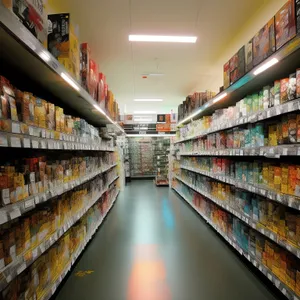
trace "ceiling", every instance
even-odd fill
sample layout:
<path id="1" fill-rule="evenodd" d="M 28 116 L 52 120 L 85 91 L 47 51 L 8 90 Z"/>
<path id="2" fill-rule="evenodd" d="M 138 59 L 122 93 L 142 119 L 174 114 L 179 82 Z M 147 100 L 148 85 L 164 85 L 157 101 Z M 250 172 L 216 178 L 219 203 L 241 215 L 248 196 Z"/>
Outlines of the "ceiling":
<path id="1" fill-rule="evenodd" d="M 92 56 L 99 64 L 100 70 L 106 74 L 109 87 L 114 93 L 122 113 L 133 113 L 133 111 L 149 110 L 167 114 L 172 108 L 177 112 L 177 107 L 189 93 L 209 89 L 217 91 L 222 84 L 222 68 L 214 75 L 211 67 L 219 57 L 222 49 L 226 47 L 238 30 L 262 5 L 271 0 L 184 0 L 85 0 L 53 0 L 58 1 L 61 12 L 71 12 L 71 22 L 79 26 L 80 41 L 89 43 L 92 50 Z M 151 43 L 128 43 L 128 37 L 129 33 L 134 34 L 183 35 L 195 35 L 199 38 L 196 44 Z M 162 103 L 137 103 L 132 100 L 135 98 L 164 98 Z M 142 80 L 143 73 L 164 73 L 164 76 L 151 77 Z"/>

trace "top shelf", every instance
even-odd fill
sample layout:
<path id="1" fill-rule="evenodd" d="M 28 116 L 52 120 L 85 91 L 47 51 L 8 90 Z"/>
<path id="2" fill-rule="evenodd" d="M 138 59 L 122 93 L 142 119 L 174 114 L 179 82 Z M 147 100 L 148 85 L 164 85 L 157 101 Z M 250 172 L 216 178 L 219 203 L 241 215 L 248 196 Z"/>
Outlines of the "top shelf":
<path id="1" fill-rule="evenodd" d="M 232 85 L 219 94 L 178 123 L 177 126 L 188 123 L 193 119 L 197 119 L 203 116 L 210 115 L 218 109 L 225 108 L 231 106 L 249 94 L 254 93 L 263 88 L 263 87 L 296 71 L 296 67 L 300 65 L 300 35 L 298 35 L 281 48 L 266 60 L 257 66 Z M 255 71 L 265 64 L 265 63 L 273 58 L 277 58 L 280 62 L 256 76 L 254 74 Z M 226 92 L 227 94 L 226 98 L 218 101 L 219 97 Z"/>
<path id="2" fill-rule="evenodd" d="M 41 85 L 46 91 L 50 92 L 68 106 L 88 121 L 95 126 L 101 126 L 112 123 L 121 130 L 117 123 L 110 119 L 110 117 L 96 109 L 95 105 L 100 109 L 97 103 L 80 84 L 68 72 L 19 21 L 15 15 L 0 3 L 0 35 L 1 45 L 0 60 L 7 63 L 23 73 L 35 82 Z M 71 86 L 62 76 L 66 76 L 75 84 L 76 89 Z"/>

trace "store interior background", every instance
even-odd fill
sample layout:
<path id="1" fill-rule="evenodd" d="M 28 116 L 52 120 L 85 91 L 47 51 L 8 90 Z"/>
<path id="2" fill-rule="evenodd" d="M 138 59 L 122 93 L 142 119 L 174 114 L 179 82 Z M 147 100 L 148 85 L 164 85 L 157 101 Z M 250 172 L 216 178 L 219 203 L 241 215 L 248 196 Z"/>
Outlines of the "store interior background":
<path id="1" fill-rule="evenodd" d="M 86 2 L 81 0 L 48 0 L 48 13 L 67 12 L 71 13 L 71 21 L 78 30 L 80 43 L 88 42 L 92 51 L 92 56 L 99 65 L 101 72 L 105 73 L 110 87 L 113 91 L 119 104 L 121 114 L 131 114 L 135 111 L 157 111 L 157 113 L 168 113 L 172 110 L 177 113 L 177 106 L 185 99 L 186 95 L 191 94 L 195 91 L 210 90 L 218 92 L 223 83 L 223 66 L 242 45 L 246 44 L 286 1 L 282 0 L 254 0 L 248 1 L 228 0 L 225 7 L 218 1 L 209 1 L 189 0 L 180 2 L 171 0 L 158 1 L 132 0 L 106 0 L 102 1 L 94 0 L 89 1 L 90 8 L 86 7 Z M 128 34 L 157 34 L 180 35 L 194 35 L 198 37 L 196 44 L 132 43 L 128 42 Z M 163 98 L 164 102 L 158 103 L 137 103 L 132 100 L 136 98 Z M 144 73 L 163 73 L 165 76 L 154 76 L 147 79 L 141 78 Z"/>

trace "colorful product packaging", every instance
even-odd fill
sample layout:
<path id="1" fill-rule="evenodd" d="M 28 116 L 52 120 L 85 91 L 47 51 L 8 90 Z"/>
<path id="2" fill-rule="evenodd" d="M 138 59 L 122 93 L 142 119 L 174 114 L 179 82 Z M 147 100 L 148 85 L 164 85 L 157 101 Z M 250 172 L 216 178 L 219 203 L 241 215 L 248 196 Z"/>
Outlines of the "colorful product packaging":
<path id="1" fill-rule="evenodd" d="M 277 50 L 280 48 L 290 40 L 296 35 L 296 29 L 295 8 L 295 0 L 288 0 L 286 4 L 277 12 L 275 16 L 276 38 L 276 46 Z"/>
<path id="2" fill-rule="evenodd" d="M 45 46 L 47 42 L 47 25 L 48 27 L 46 8 L 45 9 L 46 0 L 28 0 L 24 1 L 14 0 L 2 0 L 3 4 L 15 14 L 23 25 Z"/>
<path id="3" fill-rule="evenodd" d="M 70 21 L 70 13 L 63 13 L 61 14 L 56 14 L 48 15 L 48 50 L 77 80 L 80 80 L 80 50 L 79 46 L 78 37 L 75 32 L 75 30 Z"/>
<path id="4" fill-rule="evenodd" d="M 296 97 L 299 98 L 300 98 L 300 69 L 297 69 L 296 74 Z"/>
<path id="5" fill-rule="evenodd" d="M 296 73 L 294 73 L 289 76 L 288 94 L 288 100 L 290 101 L 296 99 L 297 86 L 296 79 Z"/>
<path id="6" fill-rule="evenodd" d="M 224 65 L 223 69 L 223 73 L 224 89 L 228 88 L 230 85 L 230 62 L 228 62 Z"/>
<path id="7" fill-rule="evenodd" d="M 253 40 L 251 39 L 245 46 L 245 71 L 248 72 L 252 70 L 253 68 Z"/>
<path id="8" fill-rule="evenodd" d="M 274 17 L 254 36 L 253 41 L 253 62 L 254 66 L 258 65 L 259 64 L 273 53 L 275 52 L 275 26 Z"/>
<path id="9" fill-rule="evenodd" d="M 282 104 L 288 101 L 288 94 L 289 82 L 289 78 L 285 78 L 280 80 L 280 103 Z"/>
<path id="10" fill-rule="evenodd" d="M 89 74 L 90 70 L 89 66 L 90 60 L 91 55 L 90 54 L 91 52 L 88 43 L 84 43 L 80 45 L 80 76 L 82 87 L 87 91 L 89 91 L 90 81 L 90 76 Z"/>

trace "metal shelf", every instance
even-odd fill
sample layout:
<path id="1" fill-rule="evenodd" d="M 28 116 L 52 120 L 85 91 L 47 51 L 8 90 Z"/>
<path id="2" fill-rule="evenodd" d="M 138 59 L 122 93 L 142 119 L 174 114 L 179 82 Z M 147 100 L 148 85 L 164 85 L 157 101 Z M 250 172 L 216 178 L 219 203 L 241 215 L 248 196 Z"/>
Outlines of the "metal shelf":
<path id="1" fill-rule="evenodd" d="M 189 123 L 191 119 L 196 119 L 202 116 L 211 114 L 218 109 L 228 107 L 234 104 L 238 101 L 242 99 L 247 95 L 263 88 L 263 87 L 271 82 L 295 72 L 296 67 L 294 66 L 300 65 L 300 33 L 298 35 L 277 51 L 270 57 L 229 87 L 223 91 L 227 94 L 227 98 L 218 101 L 219 94 L 204 105 L 178 123 L 177 125 Z M 254 72 L 269 60 L 274 58 L 278 58 L 279 62 L 271 68 L 260 74 L 255 77 Z"/>
<path id="2" fill-rule="evenodd" d="M 289 144 L 291 145 L 267 146 L 265 147 L 247 148 L 221 149 L 221 150 L 216 149 L 214 150 L 203 150 L 196 152 L 184 152 L 180 153 L 180 156 L 258 156 L 270 158 L 279 158 L 282 156 L 300 156 L 300 144 Z"/>
<path id="3" fill-rule="evenodd" d="M 227 176 L 217 175 L 211 172 L 206 171 L 202 171 L 195 168 L 180 166 L 180 168 L 205 176 L 215 179 L 234 186 L 237 188 L 245 190 L 255 194 L 260 195 L 269 199 L 280 203 L 284 205 L 295 209 L 300 211 L 300 199 L 296 197 L 290 195 L 284 194 L 279 193 L 273 190 L 266 188 L 265 186 L 259 185 L 250 184 L 246 182 L 242 182 L 233 178 Z"/>
<path id="4" fill-rule="evenodd" d="M 262 273 L 271 281 L 282 294 L 290 300 L 299 300 L 300 298 L 285 284 L 270 270 L 267 268 L 251 254 L 248 253 L 241 248 L 235 241 L 228 237 L 226 233 L 221 230 L 207 217 L 200 212 L 183 194 L 175 188 L 172 189 L 177 192 L 199 215 L 218 233 L 236 250 L 238 251 L 238 253 L 244 257 L 258 269 Z"/>
<path id="5" fill-rule="evenodd" d="M 283 115 L 284 114 L 300 110 L 300 98 L 295 100 L 291 101 L 271 108 L 253 113 L 246 117 L 242 117 L 234 120 L 229 120 L 223 123 L 221 123 L 216 127 L 212 127 L 208 130 L 194 136 L 188 137 L 175 142 L 174 144 L 176 144 L 200 138 L 216 132 L 226 130 L 235 127 L 252 123 L 260 122 L 264 120 L 268 120 L 270 118 Z"/>
<path id="6" fill-rule="evenodd" d="M 68 72 L 18 20 L 16 16 L 10 11 L 0 2 L 0 35 L 1 45 L 0 60 L 4 61 L 16 69 L 21 71 L 34 81 L 57 97 L 69 107 L 85 118 L 87 121 L 96 126 L 101 126 L 112 123 L 121 130 L 118 124 L 110 119 L 108 116 L 103 114 L 96 109 L 94 105 L 98 106 L 97 102 L 90 96 L 86 90 L 82 88 L 79 82 L 75 79 Z M 77 91 L 62 78 L 62 73 L 70 79 L 76 86 Z"/>

